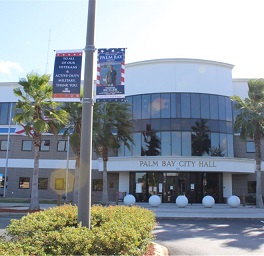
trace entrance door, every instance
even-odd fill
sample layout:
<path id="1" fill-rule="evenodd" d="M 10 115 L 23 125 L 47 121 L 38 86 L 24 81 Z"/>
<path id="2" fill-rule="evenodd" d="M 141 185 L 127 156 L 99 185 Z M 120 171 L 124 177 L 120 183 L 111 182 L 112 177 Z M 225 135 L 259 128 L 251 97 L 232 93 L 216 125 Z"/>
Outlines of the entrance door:
<path id="1" fill-rule="evenodd" d="M 163 202 L 170 202 L 175 203 L 176 199 L 178 195 L 185 195 L 187 191 L 185 190 L 188 188 L 189 180 L 189 173 L 182 173 L 170 172 L 166 172 L 168 173 L 164 173 L 164 183 L 163 198 Z"/>

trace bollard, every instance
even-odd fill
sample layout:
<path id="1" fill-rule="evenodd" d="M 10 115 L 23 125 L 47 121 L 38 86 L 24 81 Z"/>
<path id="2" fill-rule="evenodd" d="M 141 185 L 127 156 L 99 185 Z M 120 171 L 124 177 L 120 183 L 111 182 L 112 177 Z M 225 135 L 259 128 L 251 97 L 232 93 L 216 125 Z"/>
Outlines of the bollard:
<path id="1" fill-rule="evenodd" d="M 61 195 L 58 195 L 57 202 L 57 206 L 60 206 L 61 204 Z"/>

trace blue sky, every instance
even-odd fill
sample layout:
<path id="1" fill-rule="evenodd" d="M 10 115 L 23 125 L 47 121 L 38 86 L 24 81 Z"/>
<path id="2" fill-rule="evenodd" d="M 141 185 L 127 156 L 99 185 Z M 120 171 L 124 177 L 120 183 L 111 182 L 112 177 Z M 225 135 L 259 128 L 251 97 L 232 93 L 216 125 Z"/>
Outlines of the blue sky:
<path id="1" fill-rule="evenodd" d="M 235 65 L 233 72 L 233 78 L 264 78 L 264 42 L 263 19 L 263 0 L 97 0 L 96 7 L 95 36 L 95 48 L 119 48 L 126 47 L 126 63 L 152 59 L 167 58 L 186 58 L 203 59 L 223 62 Z M 54 50 L 81 49 L 85 47 L 87 19 L 88 0 L 0 0 L 0 30 L 1 34 L 0 47 L 0 82 L 17 82 L 32 70 L 42 73 L 53 74 L 55 55 Z M 94 57 L 96 61 L 96 52 Z"/>

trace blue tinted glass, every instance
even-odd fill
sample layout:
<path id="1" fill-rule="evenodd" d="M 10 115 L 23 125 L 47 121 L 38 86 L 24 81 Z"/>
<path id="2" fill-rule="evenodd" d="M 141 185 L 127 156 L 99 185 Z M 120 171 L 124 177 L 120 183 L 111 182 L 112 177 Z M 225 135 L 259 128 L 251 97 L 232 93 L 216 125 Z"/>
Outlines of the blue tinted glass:
<path id="1" fill-rule="evenodd" d="M 227 138 L 226 134 L 220 133 L 220 147 L 224 155 L 227 156 Z"/>
<path id="2" fill-rule="evenodd" d="M 181 140 L 181 132 L 172 132 L 171 135 L 171 140 L 172 156 L 181 156 L 181 146 L 182 148 L 181 143 L 182 145 Z"/>
<path id="3" fill-rule="evenodd" d="M 219 112 L 219 119 L 222 120 L 226 120 L 226 108 L 225 104 L 226 102 L 225 97 L 221 96 L 218 96 Z"/>
<path id="4" fill-rule="evenodd" d="M 191 113 L 190 108 L 190 94 L 181 94 L 181 117 L 184 118 L 189 118 Z"/>
<path id="5" fill-rule="evenodd" d="M 0 103 L 0 124 L 4 124 L 6 125 L 8 124 L 9 114 L 9 103 Z"/>
<path id="6" fill-rule="evenodd" d="M 230 157 L 234 157 L 234 152 L 233 139 L 233 135 L 229 134 L 227 134 L 227 148 L 228 152 L 227 156 Z"/>
<path id="7" fill-rule="evenodd" d="M 210 110 L 209 105 L 209 95 L 200 94 L 202 95 L 200 95 L 201 103 L 200 101 L 201 105 L 201 118 L 208 119 L 209 117 Z"/>
<path id="8" fill-rule="evenodd" d="M 191 156 L 191 132 L 182 132 L 182 156 Z"/>
<path id="9" fill-rule="evenodd" d="M 171 139 L 170 132 L 162 132 L 161 135 L 161 155 L 164 156 L 170 156 L 171 154 Z"/>
<path id="10" fill-rule="evenodd" d="M 135 145 L 133 145 L 132 155 L 135 156 L 141 156 L 141 133 L 134 133 L 134 136 L 133 137 Z"/>
<path id="11" fill-rule="evenodd" d="M 161 124 L 161 129 L 162 131 L 171 130 L 171 119 L 167 118 L 163 118 L 165 119 L 162 119 Z"/>
<path id="12" fill-rule="evenodd" d="M 171 130 L 173 131 L 177 130 L 177 131 L 181 130 L 181 119 L 171 119 Z"/>
<path id="13" fill-rule="evenodd" d="M 194 118 L 200 118 L 200 95 L 198 94 L 191 94 L 191 117 Z"/>
<path id="14" fill-rule="evenodd" d="M 170 111 L 170 104 L 171 106 L 170 99 L 170 94 L 161 94 L 161 118 L 169 118 L 171 114 Z"/>
<path id="15" fill-rule="evenodd" d="M 219 115 L 218 114 L 219 110 L 218 112 L 218 97 L 214 95 L 210 95 L 210 117 L 213 119 L 218 119 Z"/>
<path id="16" fill-rule="evenodd" d="M 170 104 L 171 110 L 171 118 L 175 118 L 177 117 L 177 113 L 176 100 L 176 94 L 171 94 L 171 101 L 170 99 L 171 105 Z"/>
<path id="17" fill-rule="evenodd" d="M 136 119 L 141 119 L 141 96 L 139 95 L 135 96 L 133 98 L 133 117 Z"/>
<path id="18" fill-rule="evenodd" d="M 160 118 L 161 114 L 161 101 L 160 94 L 154 94 L 152 95 L 151 96 L 151 118 Z"/>
<path id="19" fill-rule="evenodd" d="M 150 95 L 142 95 L 142 119 L 150 118 Z"/>
<path id="20" fill-rule="evenodd" d="M 228 121 L 232 121 L 232 103 L 229 97 L 226 97 L 225 101 L 226 111 L 226 120 Z"/>

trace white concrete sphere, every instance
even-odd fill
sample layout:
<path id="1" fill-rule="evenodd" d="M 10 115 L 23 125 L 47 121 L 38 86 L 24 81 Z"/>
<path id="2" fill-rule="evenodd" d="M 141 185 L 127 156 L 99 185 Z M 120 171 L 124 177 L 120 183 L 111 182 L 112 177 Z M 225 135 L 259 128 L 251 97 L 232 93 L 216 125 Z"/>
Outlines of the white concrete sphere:
<path id="1" fill-rule="evenodd" d="M 202 203 L 204 206 L 205 207 L 209 208 L 213 207 L 213 206 L 215 203 L 215 201 L 213 197 L 208 195 L 204 197 L 202 201 Z"/>
<path id="2" fill-rule="evenodd" d="M 151 197 L 150 195 L 149 202 L 150 206 L 156 207 L 160 205 L 161 204 L 161 200 L 159 196 L 157 195 L 152 195 Z"/>
<path id="3" fill-rule="evenodd" d="M 240 204 L 240 198 L 234 195 L 233 195 L 229 197 L 228 200 L 228 205 L 232 207 L 238 207 Z"/>
<path id="4" fill-rule="evenodd" d="M 182 208 L 188 205 L 188 198 L 186 196 L 182 195 L 181 195 L 177 197 L 176 200 L 176 204 L 177 206 Z"/>
<path id="5" fill-rule="evenodd" d="M 129 194 L 125 196 L 124 199 L 124 204 L 127 205 L 131 205 L 135 204 L 135 200 L 136 201 L 134 196 L 130 194 Z"/>

